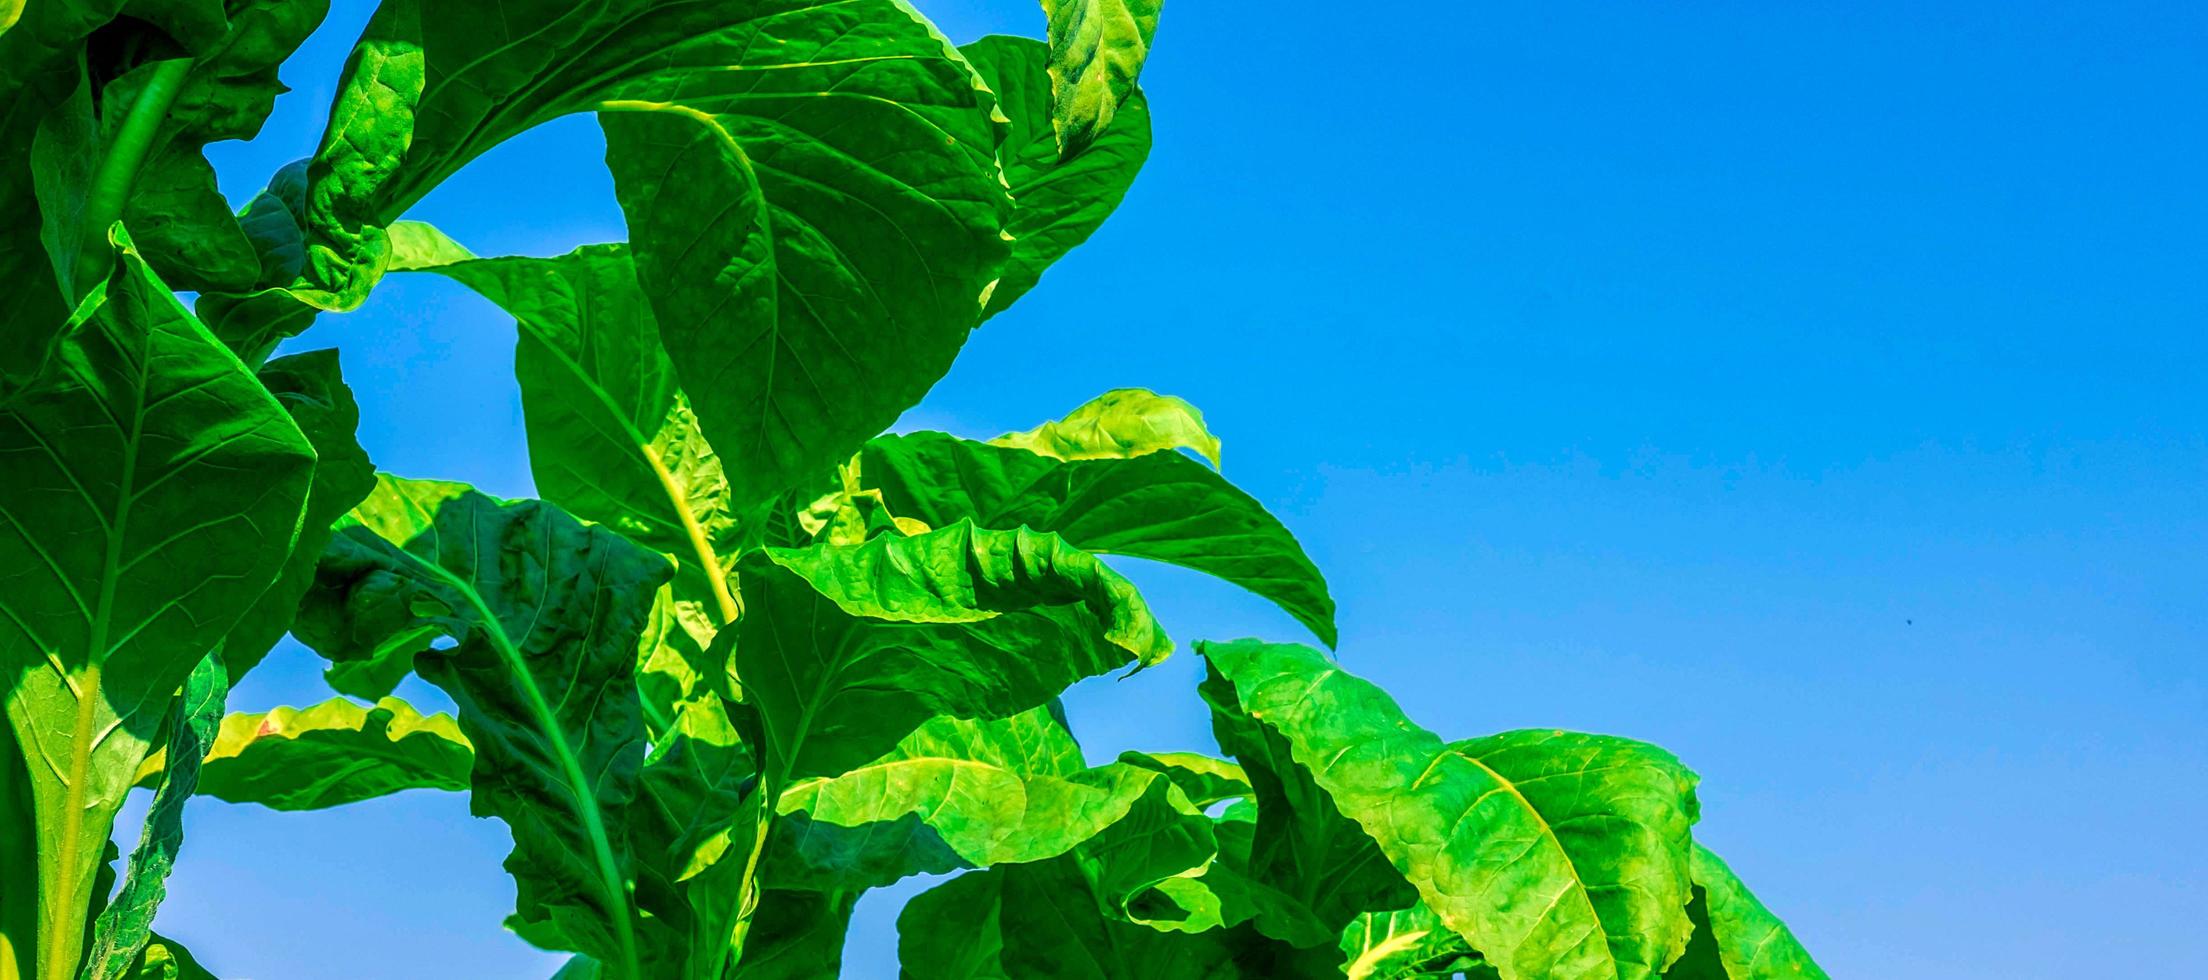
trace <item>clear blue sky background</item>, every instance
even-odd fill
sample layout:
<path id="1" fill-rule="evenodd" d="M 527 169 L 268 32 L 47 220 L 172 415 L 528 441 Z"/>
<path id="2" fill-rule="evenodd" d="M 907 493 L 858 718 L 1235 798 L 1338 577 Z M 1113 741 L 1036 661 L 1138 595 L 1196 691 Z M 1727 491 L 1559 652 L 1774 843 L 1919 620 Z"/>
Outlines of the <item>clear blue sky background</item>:
<path id="1" fill-rule="evenodd" d="M 1840 978 L 2208 977 L 2208 666 L 2208 191 L 2208 20 L 2190 3 L 1175 3 L 1145 78 L 1157 115 L 1157 151 L 1118 217 L 1011 313 L 989 324 L 907 425 L 985 436 L 1048 418 L 1109 387 L 1140 384 L 1193 399 L 1226 441 L 1226 473 L 1284 516 L 1329 575 L 1341 607 L 1343 664 L 1393 690 L 1415 719 L 1450 736 L 1545 724 L 1638 736 L 1669 746 L 1703 774 L 1700 828 Z M 231 978 L 544 977 L 557 961 L 505 934 L 504 826 L 467 817 L 463 797 L 416 793 L 324 814 L 289 815 L 201 800 L 161 924 Z M 384 469 L 530 493 L 507 318 L 443 279 L 397 277 L 355 316 L 326 319 L 300 346 L 338 346 L 367 416 L 361 440 Z M 555 252 L 623 236 L 593 121 L 581 116 L 513 140 L 449 182 L 416 210 L 483 254 Z M 1211 747 L 1185 654 L 1161 670 L 1077 689 L 1070 710 L 1091 751 Z M 227 191 L 241 203 L 277 165 L 310 152 L 343 55 L 370 5 L 342 0 L 298 62 L 264 140 L 216 149 Z M 1139 565 L 1131 569 L 1179 638 L 1303 635 L 1265 604 L 1194 575 Z M 289 645 L 233 695 L 236 709 L 324 697 L 312 655 Z M 1030 0 L 921 1 L 954 38 L 1041 30 Z M 869 898 L 849 941 L 849 976 L 891 977 L 899 890 Z"/>

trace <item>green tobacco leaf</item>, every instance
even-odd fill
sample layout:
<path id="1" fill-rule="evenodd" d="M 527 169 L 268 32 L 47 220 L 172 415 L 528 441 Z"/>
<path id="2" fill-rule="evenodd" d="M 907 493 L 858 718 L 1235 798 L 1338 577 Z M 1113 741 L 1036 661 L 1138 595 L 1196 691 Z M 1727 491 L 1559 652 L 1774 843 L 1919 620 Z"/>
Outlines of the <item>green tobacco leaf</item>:
<path id="1" fill-rule="evenodd" d="M 892 0 L 626 0 L 580 6 L 560 0 L 518 0 L 494 6 L 394 0 L 382 5 L 354 51 L 315 165 L 308 209 L 311 245 L 306 278 L 324 308 L 347 309 L 363 297 L 388 260 L 383 229 L 451 172 L 494 145 L 540 122 L 613 102 L 673 104 L 711 116 L 739 141 L 775 214 L 777 272 L 805 290 L 829 285 L 847 257 L 932 263 L 942 277 L 915 292 L 888 290 L 908 277 L 875 282 L 898 301 L 898 314 L 924 320 L 955 301 L 978 315 L 982 289 L 994 277 L 1006 194 L 996 172 L 989 100 L 957 53 L 904 3 Z M 868 299 L 848 282 L 820 297 Z M 884 233 L 880 241 L 848 238 L 858 228 Z M 693 296 L 709 289 L 709 280 L 683 284 Z M 719 413 L 700 407 L 711 433 Z M 691 377 L 694 396 L 708 379 Z M 848 337 L 853 346 L 884 339 Z M 725 443 L 724 453 L 752 457 Z"/>
<path id="2" fill-rule="evenodd" d="M 675 673 L 662 697 L 647 690 L 647 708 L 693 696 L 714 668 L 698 662 L 714 634 L 739 612 L 726 578 L 741 544 L 722 461 L 700 432 L 623 245 L 596 245 L 551 260 L 521 257 L 428 262 L 410 255 L 407 267 L 440 273 L 467 285 L 517 318 L 520 337 L 516 358 L 534 481 L 543 497 L 585 520 L 613 527 L 631 540 L 672 557 L 679 565 L 668 612 L 688 637 L 668 636 L 667 657 L 651 666 L 656 679 Z"/>
<path id="3" fill-rule="evenodd" d="M 1178 452 L 1156 452 L 1134 457 L 1067 461 L 930 432 L 873 439 L 861 455 L 866 480 L 879 489 L 892 513 L 939 527 L 966 518 L 983 527 L 1010 528 L 1024 526 L 1060 534 L 1071 544 L 1087 551 L 1162 561 L 1214 575 L 1273 601 L 1331 646 L 1335 641 L 1334 604 L 1322 575 L 1290 532 L 1259 503 L 1202 464 Z"/>
<path id="4" fill-rule="evenodd" d="M 1016 207 L 1007 231 L 1012 237 L 1011 254 L 991 295 L 984 316 L 1000 313 L 1036 285 L 1045 269 L 1086 240 L 1121 203 L 1151 147 L 1151 123 L 1146 101 L 1139 91 L 1132 93 L 1094 142 L 1070 156 L 1062 156 L 1052 123 L 1048 46 L 1038 40 L 990 35 L 960 48 L 994 94 L 1011 124 L 1000 156 Z"/>
<path id="5" fill-rule="evenodd" d="M 1344 958 L 1343 971 L 1348 980 L 1443 980 L 1468 973 L 1473 980 L 1494 975 L 1480 964 L 1477 952 L 1440 922 L 1429 907 L 1422 903 L 1406 909 L 1362 913 L 1343 930 L 1340 945 Z"/>
<path id="6" fill-rule="evenodd" d="M 1136 94 L 1136 82 L 1153 40 L 1162 0 L 1041 0 L 1047 14 L 1050 56 L 1049 71 L 1053 93 L 1052 119 L 1064 152 L 1069 156 L 1085 148 L 1107 129 L 1124 103 Z"/>
<path id="7" fill-rule="evenodd" d="M 366 497 L 375 485 L 375 469 L 354 438 L 360 415 L 352 394 L 340 376 L 337 350 L 327 349 L 291 355 L 271 361 L 259 370 L 258 377 L 283 406 L 316 451 L 317 462 L 299 535 L 278 579 L 229 633 L 224 645 L 224 660 L 232 684 L 259 663 L 290 628 L 302 596 L 313 580 L 315 566 L 337 520 Z"/>
<path id="8" fill-rule="evenodd" d="M 884 536 L 860 545 L 758 550 L 743 562 L 747 612 L 735 631 L 725 631 L 716 646 L 733 642 L 748 696 L 758 705 L 768 737 L 770 784 L 842 773 L 881 756 L 932 716 L 1005 717 L 1044 704 L 1073 682 L 1129 664 L 1148 665 L 1163 659 L 1172 646 L 1133 586 L 1098 560 L 1048 533 L 984 530 L 962 523 L 913 537 Z"/>
<path id="9" fill-rule="evenodd" d="M 634 680 L 636 653 L 655 595 L 673 570 L 663 558 L 603 528 L 586 525 L 538 500 L 504 503 L 455 485 L 379 476 L 378 488 L 356 510 L 328 547 L 301 615 L 299 633 L 312 646 L 336 634 L 352 645 L 430 625 L 458 645 L 418 655 L 420 674 L 455 698 L 461 728 L 475 749 L 471 811 L 503 819 L 514 832 L 515 850 L 505 865 L 518 884 L 516 930 L 534 943 L 581 951 L 637 977 L 639 957 L 627 888 L 631 865 L 622 818 L 635 795 L 645 736 Z"/>
<path id="10" fill-rule="evenodd" d="M 1496 750 L 1523 752 L 1508 766 L 1524 783 L 1414 725 L 1382 690 L 1342 672 L 1318 651 L 1298 646 L 1242 641 L 1201 647 L 1246 715 L 1278 734 L 1343 814 L 1358 822 L 1443 922 L 1481 951 L 1503 979 L 1648 976 L 1663 963 L 1639 963 L 1617 951 L 1664 950 L 1674 932 L 1653 907 L 1659 895 L 1680 915 L 1688 896 L 1683 882 L 1666 880 L 1664 858 L 1653 852 L 1673 840 L 1683 849 L 1685 824 L 1692 812 L 1690 776 L 1666 755 L 1637 743 L 1575 735 L 1569 750 L 1547 755 L 1505 737 Z M 1631 834 L 1559 835 L 1565 821 L 1632 827 Z M 1622 760 L 1616 773 L 1593 759 Z M 1647 890 L 1650 899 L 1613 893 Z"/>
<path id="11" fill-rule="evenodd" d="M 1122 754 L 1119 762 L 1158 772 L 1169 777 L 1196 806 L 1205 807 L 1227 800 L 1248 797 L 1253 793 L 1246 774 L 1241 765 L 1193 753 L 1143 753 L 1130 751 Z"/>
<path id="12" fill-rule="evenodd" d="M 251 288 L 240 292 L 203 292 L 194 307 L 218 338 L 249 362 L 263 360 L 281 339 L 299 334 L 312 324 L 318 310 L 292 293 L 290 287 L 303 272 L 305 255 L 304 214 L 308 161 L 302 159 L 278 171 L 235 220 L 255 254 L 260 266 Z"/>
<path id="13" fill-rule="evenodd" d="M 811 980 L 842 975 L 842 955 L 850 919 L 858 897 L 857 893 L 832 890 L 794 891 L 770 889 L 764 896 L 738 965 L 729 975 L 735 980 Z"/>
<path id="14" fill-rule="evenodd" d="M 1139 801 L 1172 785 L 1161 773 L 1130 764 L 1087 768 L 1073 739 L 1048 706 L 994 721 L 972 721 L 944 716 L 930 719 L 881 758 L 838 776 L 798 781 L 782 793 L 766 872 L 770 884 L 858 889 L 883 886 L 908 875 L 1054 858 L 1122 819 Z"/>
<path id="15" fill-rule="evenodd" d="M 1159 929 L 1131 919 L 1131 908 L 1157 884 L 1198 870 L 1215 852 L 1208 822 L 1161 779 L 1158 788 L 1124 818 L 1062 857 L 1033 864 L 1006 864 L 964 875 L 913 899 L 899 917 L 900 959 L 905 975 L 920 980 L 956 980 L 1042 976 L 1108 980 L 1132 976 L 1168 980 L 1234 976 L 1235 948 L 1220 931 L 1194 933 Z"/>
<path id="16" fill-rule="evenodd" d="M 101 846 L 141 762 L 165 736 L 161 724 L 174 692 L 276 577 L 297 528 L 314 462 L 311 447 L 269 393 L 185 311 L 120 237 L 123 249 L 96 315 L 61 348 L 50 383 L 0 409 L 0 526 L 0 665 L 8 674 L 4 708 L 24 756 L 40 761 L 27 775 L 37 812 L 42 950 L 75 961 Z"/>
<path id="17" fill-rule="evenodd" d="M 0 226 L 12 231 L 0 237 L 0 281 L 9 284 L 0 293 L 0 404 L 17 395 L 40 376 L 81 314 L 71 317 L 81 293 L 74 288 L 73 267 L 84 228 L 81 211 L 99 149 L 91 99 L 79 56 L 71 56 L 30 74 L 20 89 L 6 84 L 8 73 L 40 56 L 23 44 L 41 25 L 33 23 L 0 39 Z M 31 16 L 56 9 L 49 3 Z M 63 284 L 62 274 L 71 274 L 71 283 Z M 61 44 L 73 49 L 74 37 Z"/>
<path id="18" fill-rule="evenodd" d="M 1339 809 L 1333 797 L 1295 757 L 1289 739 L 1248 715 L 1236 695 L 1236 689 L 1213 663 L 1199 691 L 1210 708 L 1214 737 L 1223 750 L 1239 759 L 1251 785 L 1257 811 L 1255 824 L 1242 829 L 1222 828 L 1226 889 L 1218 889 L 1227 921 L 1256 918 L 1259 931 L 1302 947 L 1333 942 L 1347 923 L 1366 910 L 1402 908 L 1416 900 L 1416 894 L 1365 829 Z"/>
<path id="19" fill-rule="evenodd" d="M 1787 927 L 1754 896 L 1719 857 L 1698 844 L 1693 851 L 1694 904 L 1689 908 L 1697 930 L 1684 955 L 1663 975 L 1668 980 L 1828 980 L 1828 975 L 1816 964 Z"/>
<path id="20" fill-rule="evenodd" d="M 1694 775 L 1669 753 L 1653 745 L 1620 738 L 1550 730 L 1519 730 L 1455 743 L 1450 747 L 1506 782 L 1539 815 L 1571 861 L 1603 923 L 1622 978 L 1655 977 L 1683 951 L 1693 927 L 1684 910 L 1691 897 L 1690 828 L 1698 816 Z"/>
<path id="21" fill-rule="evenodd" d="M 369 708 L 339 697 L 304 709 L 281 707 L 269 711 L 225 715 L 200 773 L 198 792 L 234 803 L 254 803 L 280 810 L 312 810 L 339 806 L 415 788 L 465 792 L 474 758 L 473 748 L 450 715 L 423 715 L 404 701 L 387 697 Z"/>
<path id="22" fill-rule="evenodd" d="M 155 933 L 126 976 L 130 980 L 217 980 L 214 976 L 197 962 L 181 944 Z"/>
<path id="23" fill-rule="evenodd" d="M 708 439 L 741 466 L 728 475 L 739 508 L 766 500 L 849 456 L 864 440 L 888 427 L 942 376 L 980 317 L 986 289 L 999 273 L 1006 249 L 1000 232 L 1009 210 L 1002 183 L 972 180 L 995 169 L 987 154 L 997 138 L 971 96 L 919 58 L 946 64 L 957 55 L 921 29 L 903 46 L 852 38 L 840 17 L 795 19 L 776 58 L 810 61 L 793 72 L 821 86 L 802 96 L 783 84 L 750 96 L 759 106 L 717 114 L 655 101 L 608 102 L 629 111 L 601 112 L 615 188 L 628 223 L 638 276 Z"/>
<path id="24" fill-rule="evenodd" d="M 1183 399 L 1136 388 L 1109 390 L 1058 419 L 1024 432 L 1002 434 L 989 442 L 994 445 L 1016 448 L 1059 460 L 1122 459 L 1181 449 L 1193 451 L 1218 468 L 1221 442 L 1208 431 L 1200 411 Z"/>
<path id="25" fill-rule="evenodd" d="M 213 740 L 228 689 L 225 667 L 219 654 L 211 654 L 196 666 L 170 710 L 170 730 L 165 750 L 170 760 L 154 793 L 139 844 L 133 849 L 121 888 L 97 918 L 83 975 L 89 980 L 114 980 L 128 975 L 148 943 L 152 921 L 166 893 L 166 881 L 182 844 L 184 807 L 197 788 L 201 758 Z"/>

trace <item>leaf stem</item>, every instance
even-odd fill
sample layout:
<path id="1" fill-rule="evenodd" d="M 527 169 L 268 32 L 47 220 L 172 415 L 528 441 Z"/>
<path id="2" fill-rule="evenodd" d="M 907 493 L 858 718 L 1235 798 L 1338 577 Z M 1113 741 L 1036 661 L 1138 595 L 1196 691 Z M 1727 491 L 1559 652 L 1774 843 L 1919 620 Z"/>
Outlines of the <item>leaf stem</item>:
<path id="1" fill-rule="evenodd" d="M 485 633 L 523 691 L 532 719 L 543 733 L 559 763 L 575 800 L 575 809 L 589 841 L 622 958 L 623 980 L 643 980 L 626 885 L 615 859 L 601 813 L 579 759 L 558 722 L 557 716 L 527 667 L 526 660 L 478 592 L 452 572 L 433 562 L 420 561 L 419 565 L 444 580 L 466 598 L 484 628 Z"/>
<path id="2" fill-rule="evenodd" d="M 105 253 L 108 229 L 121 218 L 130 191 L 195 62 L 187 57 L 157 63 L 124 119 L 92 177 L 83 207 L 79 262 L 74 271 L 77 289 L 82 292 L 105 276 L 105 263 L 91 260 Z"/>

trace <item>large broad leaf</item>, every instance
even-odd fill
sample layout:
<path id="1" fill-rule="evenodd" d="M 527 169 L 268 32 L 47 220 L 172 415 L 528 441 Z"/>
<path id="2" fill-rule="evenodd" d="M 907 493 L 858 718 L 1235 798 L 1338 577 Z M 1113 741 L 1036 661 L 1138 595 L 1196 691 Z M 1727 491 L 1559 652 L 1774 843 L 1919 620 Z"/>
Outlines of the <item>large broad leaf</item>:
<path id="1" fill-rule="evenodd" d="M 1696 899 L 1690 909 L 1698 929 L 1683 956 L 1663 975 L 1668 980 L 1827 980 L 1828 975 L 1816 964 L 1787 927 L 1756 898 L 1719 857 L 1697 844 L 1692 859 Z"/>
<path id="2" fill-rule="evenodd" d="M 0 411 L 0 607 L 0 668 L 6 675 L 5 711 L 24 757 L 38 840 L 42 951 L 74 961 L 100 851 L 140 763 L 166 735 L 160 723 L 187 676 L 276 578 L 298 525 L 315 461 L 310 445 L 273 397 L 180 306 L 120 237 L 122 250 L 95 316 L 67 340 L 48 383 Z"/>
<path id="3" fill-rule="evenodd" d="M 839 776 L 799 781 L 782 792 L 766 873 L 770 883 L 795 888 L 865 888 L 883 886 L 907 875 L 1051 859 L 1119 821 L 1147 795 L 1164 793 L 1173 782 L 1158 771 L 1124 763 L 1088 769 L 1073 738 L 1049 706 L 999 720 L 973 721 L 941 716 L 929 720 L 883 757 Z"/>
<path id="4" fill-rule="evenodd" d="M 296 543 L 278 578 L 228 636 L 224 644 L 224 661 L 232 684 L 261 661 L 288 630 L 335 521 L 365 498 L 375 484 L 375 469 L 354 438 L 360 414 L 351 392 L 340 376 L 337 350 L 328 349 L 291 355 L 271 361 L 258 371 L 258 379 L 273 393 L 314 448 L 317 460 L 306 508 Z"/>
<path id="5" fill-rule="evenodd" d="M 462 486 L 380 476 L 377 489 L 356 510 L 326 551 L 296 631 L 319 649 L 410 633 L 425 624 L 457 642 L 455 647 L 418 654 L 419 671 L 454 697 L 461 727 L 475 748 L 471 811 L 503 819 L 513 831 L 516 846 L 505 865 L 519 885 L 516 930 L 537 944 L 580 950 L 637 976 L 639 957 L 627 888 L 631 865 L 622 818 L 633 797 L 644 750 L 644 729 L 635 686 L 636 653 L 655 595 L 673 570 L 663 558 L 601 527 L 585 525 L 541 501 L 499 502 Z"/>
<path id="6" fill-rule="evenodd" d="M 1323 577 L 1288 530 L 1256 501 L 1201 463 L 1178 452 L 1155 452 L 1134 457 L 1067 460 L 925 432 L 876 438 L 863 450 L 862 463 L 866 480 L 881 492 L 891 513 L 939 527 L 966 518 L 983 527 L 1014 528 L 1023 526 L 1056 533 L 1083 550 L 1163 561 L 1215 575 L 1274 601 L 1328 644 L 1335 642 L 1334 606 Z"/>
<path id="7" fill-rule="evenodd" d="M 735 620 L 739 608 L 727 578 L 741 543 L 721 459 L 702 436 L 623 245 L 597 245 L 551 259 L 516 257 L 422 264 L 417 257 L 408 266 L 444 274 L 472 288 L 517 317 L 520 337 L 515 358 L 535 484 L 546 500 L 673 558 L 680 566 L 663 614 L 680 630 L 667 632 L 647 655 L 647 712 L 725 688 L 715 677 L 721 669 L 702 662 L 704 650 L 720 627 Z"/>
<path id="8" fill-rule="evenodd" d="M 900 959 L 905 975 L 916 980 L 962 980 L 1042 976 L 1108 980 L 1130 976 L 1169 980 L 1235 976 L 1236 945 L 1220 930 L 1197 933 L 1159 929 L 1132 919 L 1129 907 L 1159 882 L 1198 871 L 1214 852 L 1209 826 L 1174 789 L 1149 795 L 1124 818 L 1062 857 L 1033 864 L 1007 864 L 965 875 L 913 899 L 899 917 Z"/>
<path id="9" fill-rule="evenodd" d="M 171 710 L 170 730 L 165 752 L 172 763 L 165 767 L 153 797 L 139 843 L 130 856 L 127 873 L 119 889 L 96 920 L 84 975 L 90 980 L 111 980 L 126 976 L 147 946 L 154 916 L 166 893 L 166 878 L 172 870 L 183 839 L 183 810 L 198 785 L 201 758 L 214 738 L 228 688 L 225 669 L 219 654 L 212 654 L 197 665 Z"/>
<path id="10" fill-rule="evenodd" d="M 1278 734 L 1342 813 L 1358 822 L 1444 924 L 1478 948 L 1503 979 L 1650 977 L 1668 962 L 1689 895 L 1683 860 L 1693 778 L 1660 750 L 1621 740 L 1575 736 L 1543 753 L 1540 739 L 1504 735 L 1491 745 L 1458 749 L 1412 723 L 1383 691 L 1344 672 L 1310 648 L 1243 641 L 1200 648 L 1232 690 L 1242 712 Z"/>
<path id="11" fill-rule="evenodd" d="M 0 404 L 29 387 L 45 370 L 74 322 L 71 315 L 81 294 L 74 281 L 60 281 L 73 265 L 84 229 L 81 211 L 93 168 L 100 155 L 92 102 L 80 55 L 73 54 L 80 28 L 88 33 L 98 22 L 78 23 L 54 13 L 74 5 L 49 2 L 29 15 L 35 20 L 0 38 L 0 226 L 11 230 L 0 238 L 0 316 Z M 52 30 L 54 50 L 34 39 Z"/>
<path id="12" fill-rule="evenodd" d="M 1050 76 L 1053 92 L 1052 120 L 1066 155 L 1078 153 L 1106 131 L 1125 102 L 1136 95 L 1136 82 L 1153 40 L 1162 0 L 1041 0 L 1049 20 Z"/>
<path id="13" fill-rule="evenodd" d="M 989 299 L 986 315 L 998 314 L 1036 285 L 1045 269 L 1087 239 L 1120 204 L 1148 155 L 1152 140 L 1147 103 L 1139 91 L 1132 93 L 1094 142 L 1070 156 L 1062 156 L 1051 120 L 1051 98 L 1047 44 L 1028 38 L 991 35 L 960 48 L 995 95 L 1011 125 L 1000 156 L 1016 207 L 1007 231 L 1012 237 L 1011 255 Z"/>
<path id="14" fill-rule="evenodd" d="M 305 709 L 282 707 L 266 712 L 234 713 L 224 717 L 200 773 L 198 792 L 234 803 L 254 803 L 280 810 L 314 810 L 343 805 L 410 789 L 467 790 L 474 759 L 473 748 L 451 717 L 443 714 L 424 716 L 404 701 L 387 697 L 369 708 L 339 697 Z"/>
<path id="15" fill-rule="evenodd" d="M 822 296 L 864 300 L 867 283 L 898 299 L 900 322 L 946 332 L 934 318 L 956 304 L 972 319 L 1003 250 L 999 238 L 1006 197 L 993 160 L 998 134 L 990 123 L 990 101 L 954 49 L 899 0 L 621 0 L 583 5 L 556 0 L 525 0 L 489 5 L 393 0 L 382 5 L 353 53 L 316 161 L 306 210 L 311 235 L 305 279 L 324 307 L 342 310 L 360 301 L 388 258 L 384 229 L 446 176 L 482 152 L 539 122 L 612 103 L 667 104 L 707 116 L 738 142 L 757 179 L 758 195 L 771 210 L 777 273 L 800 290 L 844 286 Z M 916 293 L 903 290 L 921 264 L 941 274 Z M 691 378 L 693 395 L 722 372 L 716 364 L 682 364 L 712 375 Z M 900 275 L 878 283 L 876 259 L 891 261 Z M 713 289 L 710 278 L 682 285 L 694 297 Z M 785 363 L 784 377 L 816 365 L 764 357 Z M 712 434 L 722 414 L 700 406 Z M 877 242 L 847 237 L 861 230 L 886 234 Z M 854 348 L 883 338 L 846 337 Z M 757 395 L 729 392 L 739 405 Z M 796 399 L 773 404 L 795 412 Z"/>
<path id="16" fill-rule="evenodd" d="M 1504 781 L 1537 812 L 1573 864 L 1601 918 L 1622 978 L 1655 976 L 1680 955 L 1693 928 L 1684 910 L 1691 895 L 1689 828 L 1698 816 L 1694 776 L 1670 752 L 1629 739 L 1551 730 L 1513 731 L 1452 744 L 1453 749 Z"/>
<path id="17" fill-rule="evenodd" d="M 1254 917 L 1261 932 L 1303 947 L 1333 942 L 1352 919 L 1369 910 L 1404 908 L 1416 900 L 1416 894 L 1365 829 L 1339 809 L 1333 796 L 1296 757 L 1288 737 L 1247 714 L 1237 696 L 1237 688 L 1212 664 L 1200 691 L 1211 710 L 1214 736 L 1223 750 L 1239 759 L 1252 787 L 1257 813 L 1254 827 L 1222 833 L 1243 846 L 1230 849 L 1224 870 L 1248 880 L 1248 887 L 1224 890 L 1220 895 L 1229 921 Z M 1236 909 L 1237 899 L 1249 904 Z"/>
<path id="18" fill-rule="evenodd" d="M 1164 658 L 1172 646 L 1131 584 L 1094 557 L 1069 546 L 1056 535 L 1027 531 L 992 531 L 961 523 L 913 537 L 883 536 L 861 545 L 763 549 L 742 564 L 748 612 L 716 645 L 733 642 L 745 689 L 761 713 L 768 743 L 770 786 L 814 776 L 835 776 L 880 757 L 932 716 L 1005 717 L 1045 704 L 1074 681 L 1132 663 L 1146 666 Z"/>
<path id="19" fill-rule="evenodd" d="M 986 290 L 1002 266 L 1003 185 L 974 183 L 973 148 L 991 148 L 996 138 L 966 93 L 935 105 L 913 105 L 916 66 L 921 53 L 927 42 L 888 47 L 824 22 L 817 38 L 786 38 L 776 58 L 811 60 L 792 74 L 813 77 L 818 93 L 761 92 L 741 115 L 657 102 L 608 102 L 631 110 L 601 113 L 616 190 L 628 222 L 637 272 L 706 435 L 724 455 L 743 464 L 727 474 L 740 507 L 763 501 L 847 457 L 864 439 L 888 427 L 944 374 L 981 313 Z M 824 145 L 813 133 L 837 136 Z"/>

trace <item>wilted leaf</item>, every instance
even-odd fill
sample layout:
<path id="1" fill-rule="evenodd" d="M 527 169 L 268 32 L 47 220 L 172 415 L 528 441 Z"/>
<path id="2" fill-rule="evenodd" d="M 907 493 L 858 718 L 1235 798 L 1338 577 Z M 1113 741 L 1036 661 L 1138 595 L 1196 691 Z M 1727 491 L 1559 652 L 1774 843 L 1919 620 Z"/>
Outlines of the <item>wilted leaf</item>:
<path id="1" fill-rule="evenodd" d="M 1047 14 L 1053 103 L 1051 116 L 1065 154 L 1070 156 L 1086 148 L 1113 122 L 1123 103 L 1136 95 L 1136 84 L 1154 36 L 1162 0 L 1042 0 Z"/>

